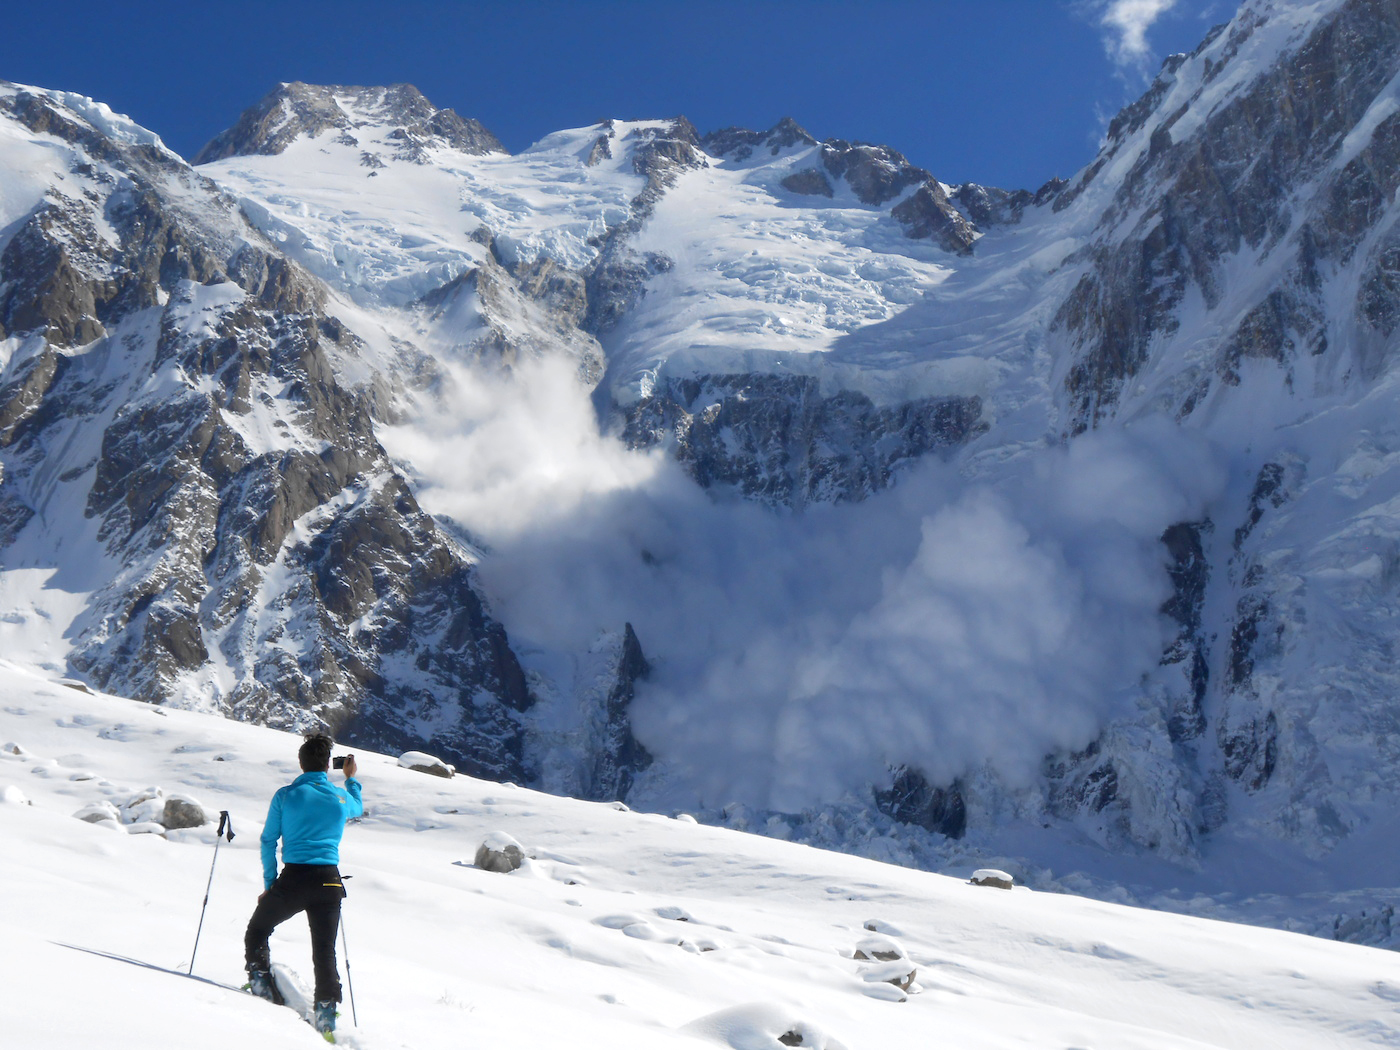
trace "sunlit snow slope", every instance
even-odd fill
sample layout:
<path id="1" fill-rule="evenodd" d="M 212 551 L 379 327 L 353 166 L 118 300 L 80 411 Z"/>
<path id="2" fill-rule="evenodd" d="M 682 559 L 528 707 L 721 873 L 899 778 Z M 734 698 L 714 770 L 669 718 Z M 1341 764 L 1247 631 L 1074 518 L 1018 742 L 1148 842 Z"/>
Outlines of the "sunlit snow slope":
<path id="1" fill-rule="evenodd" d="M 1382 951 L 1018 889 L 1009 892 L 743 834 L 460 777 L 447 781 L 399 768 L 390 757 L 360 754 L 367 816 L 346 830 L 341 869 L 353 876 L 345 916 L 359 1027 L 343 1008 L 341 1038 L 351 1046 L 544 1045 L 577 1048 L 729 1047 L 735 1050 L 965 1046 L 1156 1050 L 1397 1046 L 1400 962 Z M 242 931 L 261 882 L 256 840 L 271 791 L 295 775 L 296 736 L 84 692 L 0 664 L 0 833 L 6 950 L 0 957 L 0 1020 L 7 1045 L 21 1050 L 196 1045 L 212 1049 L 320 1045 L 316 1034 L 291 1013 L 240 993 Z M 231 812 L 238 837 L 215 855 L 213 830 L 138 834 L 73 819 L 78 808 L 104 799 L 118 804 L 155 785 Z M 471 866 L 476 847 L 492 831 L 514 835 L 532 857 L 520 871 L 500 876 Z M 907 998 L 875 978 L 883 964 L 852 959 L 873 928 L 888 939 L 864 949 L 901 952 L 918 974 Z M 273 959 L 309 972 L 305 928 L 294 918 L 273 937 Z M 214 877 L 192 980 L 185 977 L 211 863 Z"/>

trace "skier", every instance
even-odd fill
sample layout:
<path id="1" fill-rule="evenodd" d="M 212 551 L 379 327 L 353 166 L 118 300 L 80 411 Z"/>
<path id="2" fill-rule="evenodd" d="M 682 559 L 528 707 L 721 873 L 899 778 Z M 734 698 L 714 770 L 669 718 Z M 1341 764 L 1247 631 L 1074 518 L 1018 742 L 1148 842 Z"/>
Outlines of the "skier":
<path id="1" fill-rule="evenodd" d="M 344 789 L 330 784 L 329 773 L 332 743 L 328 735 L 308 735 L 298 752 L 302 775 L 274 793 L 261 839 L 261 849 L 265 889 L 259 898 L 245 935 L 245 955 L 252 993 L 275 1002 L 280 1000 L 271 978 L 268 940 L 274 928 L 297 913 L 305 910 L 310 930 L 315 980 L 315 1028 L 328 1036 L 334 1029 L 337 1003 L 341 1000 L 341 986 L 334 956 L 341 904 L 345 892 L 338 869 L 340 842 L 346 821 L 362 815 L 361 784 L 354 778 L 357 768 L 352 754 L 344 762 Z M 282 839 L 282 873 L 277 872 L 277 839 Z"/>

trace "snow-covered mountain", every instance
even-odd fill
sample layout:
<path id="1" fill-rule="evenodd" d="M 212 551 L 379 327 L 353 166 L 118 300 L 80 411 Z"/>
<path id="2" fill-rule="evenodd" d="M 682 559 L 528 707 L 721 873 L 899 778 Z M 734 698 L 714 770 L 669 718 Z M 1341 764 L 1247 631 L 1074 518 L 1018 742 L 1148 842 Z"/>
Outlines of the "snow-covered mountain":
<path id="1" fill-rule="evenodd" d="M 368 1050 L 459 1043 L 748 1050 L 861 1050 L 942 1043 L 1000 1048 L 1117 1046 L 1139 1050 L 1268 1046 L 1288 1050 L 1394 1046 L 1400 963 L 1394 953 L 1275 931 L 1146 911 L 1066 895 L 968 885 L 968 869 L 951 878 L 701 825 L 680 815 L 642 814 L 461 776 L 446 780 L 401 768 L 391 756 L 359 753 L 367 814 L 346 829 L 340 859 L 348 884 L 340 971 L 354 1000 L 342 1003 L 336 1042 Z M 296 736 L 78 690 L 0 664 L 0 878 L 5 886 L 5 952 L 0 955 L 5 1045 L 21 1050 L 200 1045 L 211 1050 L 323 1046 L 320 1037 L 291 1011 L 242 994 L 242 935 L 262 881 L 257 839 L 270 794 L 295 773 Z M 296 917 L 272 936 L 272 962 L 310 974 L 306 925 Z M 528 856 L 508 875 L 472 863 L 480 843 L 506 835 Z M 213 818 L 201 827 L 167 828 L 156 819 L 177 794 Z M 214 845 L 219 810 L 231 814 L 236 837 Z"/>
<path id="2" fill-rule="evenodd" d="M 553 134 L 514 157 L 480 124 L 434 107 L 414 89 L 281 85 L 187 166 L 152 135 L 85 98 L 9 85 L 0 98 L 0 632 L 8 657 L 140 697 L 284 727 L 323 722 L 362 747 L 427 743 L 466 769 L 581 797 L 611 799 L 935 868 L 992 856 L 1034 880 L 1204 909 L 1247 871 L 1255 890 L 1287 897 L 1389 886 L 1396 863 L 1395 526 L 1396 181 L 1400 167 L 1400 5 L 1390 0 L 1249 0 L 1191 54 L 1172 56 L 1145 95 L 1112 121 L 1098 157 L 1073 179 L 1026 191 L 946 185 L 889 147 L 815 138 L 794 121 L 701 134 L 683 118 L 608 122 Z M 1337 905 L 1336 935 L 1393 944 L 1389 897 L 1375 891 Z"/>

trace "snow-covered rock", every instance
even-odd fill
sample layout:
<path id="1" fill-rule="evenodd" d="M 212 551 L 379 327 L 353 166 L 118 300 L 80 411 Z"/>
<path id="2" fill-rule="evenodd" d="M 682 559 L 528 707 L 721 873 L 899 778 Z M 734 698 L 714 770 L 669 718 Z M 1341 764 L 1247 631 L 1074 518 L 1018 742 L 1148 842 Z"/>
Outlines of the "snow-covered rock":
<path id="1" fill-rule="evenodd" d="M 83 806 L 73 814 L 75 818 L 89 823 L 109 826 L 117 830 L 123 830 L 122 814 L 113 804 L 105 800 L 100 800 Z"/>
<path id="2" fill-rule="evenodd" d="M 201 827 L 210 820 L 201 804 L 194 798 L 183 794 L 173 793 L 165 796 L 163 811 L 158 823 L 170 830 Z"/>
<path id="3" fill-rule="evenodd" d="M 157 786 L 150 786 L 139 791 L 129 797 L 120 807 L 120 816 L 123 823 L 128 824 L 158 822 L 165 810 L 165 798 L 162 789 Z"/>
<path id="4" fill-rule="evenodd" d="M 860 960 L 875 960 L 885 962 L 893 961 L 905 958 L 905 952 L 901 945 L 891 937 L 883 935 L 879 935 L 871 937 L 863 938 L 857 944 L 854 950 L 853 958 Z"/>
<path id="5" fill-rule="evenodd" d="M 525 861 L 525 853 L 520 844 L 511 836 L 503 832 L 496 831 L 490 833 L 484 838 L 475 855 L 474 863 L 477 868 L 498 873 L 507 873 L 519 869 Z"/>
<path id="6" fill-rule="evenodd" d="M 441 777 L 448 778 L 452 777 L 455 771 L 452 766 L 436 757 L 420 751 L 409 751 L 400 755 L 397 762 L 400 767 Z"/>
<path id="7" fill-rule="evenodd" d="M 974 871 L 969 880 L 970 885 L 995 887 L 1008 890 L 1014 888 L 1015 880 L 1010 874 L 998 869 L 985 868 Z"/>

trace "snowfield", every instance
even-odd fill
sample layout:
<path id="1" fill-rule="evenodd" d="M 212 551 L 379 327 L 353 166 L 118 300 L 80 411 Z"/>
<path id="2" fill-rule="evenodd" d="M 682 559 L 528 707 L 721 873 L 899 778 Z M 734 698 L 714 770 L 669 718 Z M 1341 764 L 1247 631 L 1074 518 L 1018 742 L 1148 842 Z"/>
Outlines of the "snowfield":
<path id="1" fill-rule="evenodd" d="M 1327 1048 L 1399 1046 L 1400 960 L 1391 952 L 1015 888 L 1008 891 L 722 829 L 460 777 L 448 780 L 399 768 L 396 757 L 360 754 L 367 816 L 346 830 L 341 869 L 352 877 L 345 914 L 359 1027 L 343 1003 L 341 1042 L 362 1047 L 497 1045 L 591 1048 L 1020 1048 Z M 0 1028 L 13 1048 L 312 1047 L 320 1038 L 291 1012 L 242 994 L 241 934 L 259 888 L 258 833 L 270 793 L 294 776 L 296 738 L 271 730 L 80 691 L 0 662 L 0 893 L 7 950 L 0 957 Z M 72 814 L 95 802 L 122 805 L 156 787 L 232 814 L 237 838 L 219 848 L 192 981 L 185 976 L 213 857 L 214 826 L 161 834 L 158 825 L 80 822 Z M 471 861 L 479 844 L 490 835 L 513 835 L 531 859 L 509 876 L 479 870 Z M 305 925 L 293 919 L 273 939 L 274 960 L 310 974 Z"/>

